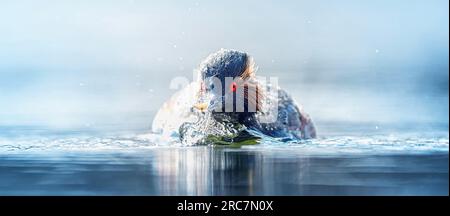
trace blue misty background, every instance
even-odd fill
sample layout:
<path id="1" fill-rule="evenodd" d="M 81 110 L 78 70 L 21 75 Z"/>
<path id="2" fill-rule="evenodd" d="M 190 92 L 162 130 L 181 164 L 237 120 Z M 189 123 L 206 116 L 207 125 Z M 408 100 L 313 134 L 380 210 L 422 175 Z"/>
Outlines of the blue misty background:
<path id="1" fill-rule="evenodd" d="M 407 125 L 442 125 L 448 128 L 449 14 L 448 0 L 415 1 L 405 0 L 358 1 L 354 0 L 326 1 L 223 1 L 124 1 L 100 0 L 48 1 L 0 0 L 0 126 L 31 125 L 59 128 L 103 128 L 109 125 L 119 125 L 125 128 L 148 129 L 158 108 L 174 91 L 169 88 L 170 80 L 176 76 L 192 77 L 192 71 L 204 57 L 222 47 L 243 50 L 253 55 L 259 67 L 259 75 L 278 76 L 282 87 L 288 89 L 320 126 L 330 122 L 351 122 L 384 125 L 393 123 Z"/>

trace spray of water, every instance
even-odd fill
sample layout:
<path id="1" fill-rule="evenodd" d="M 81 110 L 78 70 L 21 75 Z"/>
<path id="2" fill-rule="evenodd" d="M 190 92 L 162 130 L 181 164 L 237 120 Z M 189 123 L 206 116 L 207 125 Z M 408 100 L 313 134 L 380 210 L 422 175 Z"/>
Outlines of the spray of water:
<path id="1" fill-rule="evenodd" d="M 239 133 L 245 130 L 245 126 L 232 122 L 228 116 L 224 115 L 220 120 L 220 121 L 215 118 L 211 112 L 207 112 L 200 115 L 196 122 L 187 122 L 183 124 L 180 128 L 180 139 L 183 145 L 188 145 L 215 144 L 211 142 L 226 138 L 227 138 L 231 141 L 234 141 L 232 139 L 237 137 Z"/>

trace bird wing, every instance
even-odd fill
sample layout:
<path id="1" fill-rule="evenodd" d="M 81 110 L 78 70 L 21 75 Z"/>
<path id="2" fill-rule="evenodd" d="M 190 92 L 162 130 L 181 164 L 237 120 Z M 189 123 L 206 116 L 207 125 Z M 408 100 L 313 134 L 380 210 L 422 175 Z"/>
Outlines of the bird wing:
<path id="1" fill-rule="evenodd" d="M 192 106 L 195 102 L 196 98 L 197 87 L 198 87 L 197 83 L 192 82 L 188 85 L 174 94 L 174 95 L 161 106 L 153 120 L 152 127 L 152 131 L 156 133 L 170 134 L 177 133 L 181 124 L 188 121 L 192 118 L 192 114 L 191 110 Z"/>
<path id="2" fill-rule="evenodd" d="M 269 110 L 269 112 L 276 112 L 276 120 L 277 121 L 265 124 L 261 124 L 262 128 L 266 134 L 277 137 L 283 137 L 292 135 L 298 138 L 304 139 L 307 138 L 316 138 L 316 131 L 313 123 L 309 115 L 305 112 L 301 106 L 299 106 L 287 92 L 281 89 L 278 89 L 278 94 L 276 98 L 277 99 L 273 98 L 273 100 L 277 100 L 277 104 L 276 109 Z"/>

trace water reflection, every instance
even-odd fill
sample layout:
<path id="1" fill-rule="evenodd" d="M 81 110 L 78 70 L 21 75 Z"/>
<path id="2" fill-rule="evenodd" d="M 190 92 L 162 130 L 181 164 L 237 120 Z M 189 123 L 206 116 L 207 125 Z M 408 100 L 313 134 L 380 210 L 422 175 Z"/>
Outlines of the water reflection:
<path id="1" fill-rule="evenodd" d="M 50 155 L 0 155 L 0 195 L 7 195 L 448 195 L 448 153 L 413 155 L 364 155 L 323 157 L 317 156 L 306 156 L 295 150 L 269 150 L 229 149 L 206 147 L 179 148 L 175 147 L 159 147 L 140 151 L 116 152 L 86 152 L 58 153 Z"/>
<path id="2" fill-rule="evenodd" d="M 193 147 L 195 148 L 171 149 L 156 152 L 153 164 L 156 173 L 161 177 L 159 181 L 161 194 L 171 194 L 175 195 L 179 194 L 192 195 L 253 195 L 266 194 L 287 193 L 290 189 L 278 191 L 280 188 L 273 186 L 281 181 L 280 179 L 286 178 L 292 181 L 297 181 L 301 182 L 305 172 L 308 172 L 308 158 L 290 158 L 288 162 L 284 163 L 282 159 L 275 161 L 274 157 L 267 153 L 255 151 L 247 151 L 206 147 Z"/>
<path id="3" fill-rule="evenodd" d="M 297 152 L 287 151 L 270 152 L 266 151 L 250 151 L 210 148 L 186 148 L 188 149 L 170 150 L 155 155 L 154 168 L 162 177 L 158 183 L 162 186 L 159 194 L 182 195 L 398 195 L 421 194 L 448 194 L 448 155 L 411 155 L 371 156 L 364 155 L 347 157 L 308 157 Z"/>

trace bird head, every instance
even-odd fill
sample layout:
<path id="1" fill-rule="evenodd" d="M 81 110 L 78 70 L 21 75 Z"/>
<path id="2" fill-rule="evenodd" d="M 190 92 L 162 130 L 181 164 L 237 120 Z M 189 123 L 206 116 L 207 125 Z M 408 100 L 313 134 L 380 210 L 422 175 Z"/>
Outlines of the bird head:
<path id="1" fill-rule="evenodd" d="M 201 63 L 198 69 L 198 79 L 199 83 L 198 96 L 198 101 L 193 107 L 202 112 L 210 111 L 215 114 L 247 114 L 257 112 L 261 110 L 261 101 L 263 97 L 262 89 L 258 87 L 258 83 L 255 76 L 256 68 L 253 59 L 246 53 L 238 51 L 226 49 L 223 49 L 211 54 Z"/>

